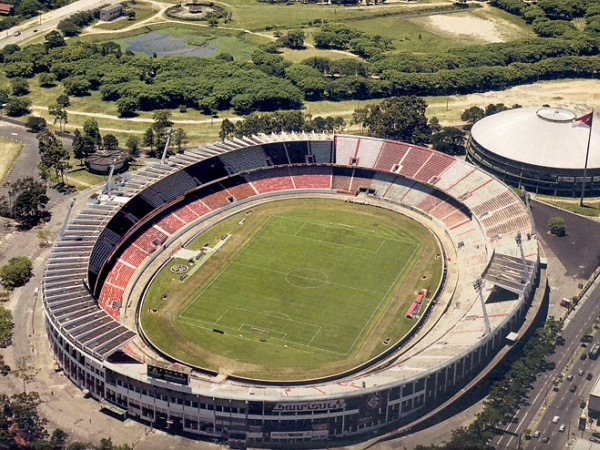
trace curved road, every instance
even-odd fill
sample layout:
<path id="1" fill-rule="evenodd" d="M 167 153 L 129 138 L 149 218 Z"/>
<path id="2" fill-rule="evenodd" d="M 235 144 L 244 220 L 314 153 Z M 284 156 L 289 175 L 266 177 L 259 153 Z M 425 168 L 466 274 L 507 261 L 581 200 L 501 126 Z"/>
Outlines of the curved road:
<path id="1" fill-rule="evenodd" d="M 38 36 L 39 33 L 43 33 L 54 29 L 60 21 L 78 12 L 100 8 L 117 2 L 117 0 L 80 0 L 71 4 L 43 14 L 20 24 L 0 34 L 0 49 L 9 44 L 22 44 L 27 42 Z M 19 32 L 19 36 L 15 36 L 15 32 Z"/>

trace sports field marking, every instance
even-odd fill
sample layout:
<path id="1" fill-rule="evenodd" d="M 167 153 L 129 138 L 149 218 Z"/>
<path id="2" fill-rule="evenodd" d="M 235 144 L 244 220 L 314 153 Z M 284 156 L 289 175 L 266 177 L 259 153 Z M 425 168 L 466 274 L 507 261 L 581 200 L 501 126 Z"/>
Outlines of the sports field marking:
<path id="1" fill-rule="evenodd" d="M 392 288 L 396 285 L 398 280 L 405 270 L 408 265 L 408 261 L 412 261 L 412 260 L 418 247 L 413 250 L 410 257 L 407 260 L 407 264 L 404 265 L 398 275 L 390 286 L 387 291 L 382 297 L 376 308 L 374 308 L 372 313 L 368 320 L 364 323 L 363 327 L 350 347 L 349 351 L 347 353 L 355 346 L 359 338 L 363 333 L 366 327 L 371 321 L 376 312 L 378 312 L 384 299 L 388 297 Z"/>
<path id="2" fill-rule="evenodd" d="M 324 272 L 320 270 L 308 268 L 299 268 L 297 269 L 293 269 L 287 273 L 286 277 L 285 275 L 286 282 L 292 286 L 302 289 L 315 289 L 324 285 L 329 281 L 328 275 Z M 301 285 L 298 283 L 294 283 L 295 279 L 310 281 L 314 281 L 314 285 Z M 309 276 L 312 272 L 315 276 Z M 303 276 L 302 273 L 306 273 L 306 276 Z"/>
<path id="3" fill-rule="evenodd" d="M 413 239 L 409 236 L 402 237 L 394 236 L 390 236 L 385 232 L 378 230 L 362 228 L 358 228 L 354 226 L 340 223 L 334 223 L 337 225 L 355 229 L 357 232 L 356 237 L 376 237 L 393 241 L 414 244 L 418 244 L 417 240 Z M 300 232 L 304 226 L 309 225 L 321 226 L 326 229 L 328 228 L 335 229 L 333 222 L 322 222 L 317 221 L 311 222 L 291 217 L 284 217 L 279 215 L 275 215 L 268 221 L 280 220 L 297 222 L 302 224 L 300 228 L 296 232 Z M 375 232 L 375 235 L 371 234 Z"/>
<path id="4" fill-rule="evenodd" d="M 319 271 L 328 279 L 323 283 L 338 288 L 352 290 L 372 295 L 374 300 L 379 297 L 379 301 L 362 327 L 356 334 L 353 342 L 345 349 L 330 349 L 312 345 L 322 330 L 327 329 L 315 324 L 295 321 L 284 312 L 285 318 L 271 313 L 267 314 L 257 311 L 250 311 L 232 306 L 226 308 L 214 323 L 220 329 L 231 330 L 232 336 L 237 338 L 242 330 L 246 330 L 244 336 L 252 333 L 251 329 L 266 329 L 269 333 L 269 340 L 292 343 L 295 348 L 302 347 L 313 351 L 335 355 L 346 356 L 351 352 L 376 314 L 380 314 L 380 308 L 412 260 L 421 244 L 416 240 L 391 237 L 374 234 L 375 230 L 356 229 L 350 225 L 338 223 L 335 226 L 280 216 L 273 216 L 263 225 L 262 229 L 247 242 L 242 250 L 226 263 L 213 280 L 205 286 L 179 315 L 180 320 L 189 325 L 209 330 L 213 328 L 209 321 L 199 318 L 186 316 L 190 308 L 196 304 L 204 294 L 233 264 L 259 271 L 269 272 L 285 277 L 292 272 L 266 268 L 259 264 L 249 264 L 238 261 L 252 246 L 254 241 L 268 232 L 277 233 L 322 244 L 328 241 L 297 235 L 308 226 L 313 226 L 312 234 L 316 234 L 320 231 L 346 236 L 350 240 L 368 238 L 363 243 L 368 245 L 358 246 L 339 244 L 335 247 L 345 247 L 362 252 L 377 253 L 386 242 L 395 242 L 404 246 L 412 247 L 412 252 L 393 281 L 384 292 L 380 290 L 364 289 L 359 286 L 350 286 L 343 284 L 331 282 L 325 272 Z M 302 337 L 301 341 L 295 340 L 287 340 L 291 337 L 289 332 L 279 331 L 286 326 L 280 326 L 276 329 L 266 328 L 261 324 L 254 323 L 256 317 L 260 323 L 260 315 L 301 324 L 312 330 L 307 333 L 296 327 L 296 337 Z M 247 311 L 246 319 L 250 318 L 251 322 L 243 322 L 231 323 L 242 317 L 236 319 L 233 310 Z M 296 278 L 310 280 L 315 277 L 301 275 Z M 378 245 L 376 249 L 368 248 L 369 241 Z M 274 228 L 269 226 L 279 221 L 283 221 Z M 350 231 L 345 233 L 341 226 L 346 227 Z M 298 226 L 291 226 L 291 222 L 295 222 Z M 232 315 L 228 321 L 227 316 Z"/>
<path id="5" fill-rule="evenodd" d="M 278 271 L 273 269 L 267 269 L 263 267 L 259 266 L 254 266 L 246 264 L 239 263 L 232 260 L 231 264 L 235 264 L 244 267 L 246 267 L 257 270 L 261 270 L 267 272 L 275 273 L 281 275 L 287 275 L 287 272 Z M 364 289 L 357 287 L 349 286 L 341 284 L 328 281 L 326 284 L 346 289 L 349 289 L 374 294 L 378 294 L 381 292 Z"/>

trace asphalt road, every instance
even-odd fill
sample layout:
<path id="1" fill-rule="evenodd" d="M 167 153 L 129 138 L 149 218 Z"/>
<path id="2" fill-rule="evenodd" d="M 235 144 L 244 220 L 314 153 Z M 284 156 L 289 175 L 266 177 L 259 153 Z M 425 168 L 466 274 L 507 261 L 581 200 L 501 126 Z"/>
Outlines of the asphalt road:
<path id="1" fill-rule="evenodd" d="M 55 28 L 61 20 L 72 15 L 77 12 L 95 9 L 117 2 L 117 0 L 80 0 L 71 4 L 38 16 L 30 20 L 20 24 L 0 34 L 0 48 L 10 44 L 23 44 L 34 38 L 39 34 L 43 34 Z M 16 31 L 19 35 L 15 36 Z"/>
<path id="2" fill-rule="evenodd" d="M 512 423 L 505 428 L 505 432 L 497 437 L 492 443 L 497 449 L 518 449 L 518 441 L 527 428 L 540 431 L 540 437 L 530 439 L 524 446 L 528 449 L 538 449 L 559 448 L 567 444 L 567 439 L 582 435 L 577 429 L 578 421 L 582 411 L 581 402 L 587 399 L 600 371 L 600 362 L 588 359 L 580 360 L 580 354 L 589 352 L 587 348 L 582 348 L 580 340 L 586 330 L 592 328 L 596 319 L 600 314 L 600 304 L 597 300 L 600 296 L 600 286 L 596 285 L 586 298 L 566 319 L 563 331 L 564 344 L 556 347 L 555 354 L 547 359 L 556 363 L 556 368 L 540 375 L 534 384 L 529 396 L 528 403 L 517 412 Z M 558 391 L 553 391 L 553 383 L 562 372 L 563 380 L 558 386 Z M 542 443 L 543 436 L 549 436 L 549 444 Z M 557 424 L 551 422 L 554 416 L 560 416 Z M 562 432 L 558 431 L 561 424 L 565 424 L 566 430 Z M 574 393 L 570 391 L 571 384 L 577 385 Z M 591 433 L 589 430 L 583 433 L 585 437 L 589 437 Z M 573 377 L 572 382 L 566 379 L 570 373 Z M 587 379 L 587 373 L 592 373 L 592 380 Z M 579 369 L 583 370 L 583 375 L 578 375 Z"/>

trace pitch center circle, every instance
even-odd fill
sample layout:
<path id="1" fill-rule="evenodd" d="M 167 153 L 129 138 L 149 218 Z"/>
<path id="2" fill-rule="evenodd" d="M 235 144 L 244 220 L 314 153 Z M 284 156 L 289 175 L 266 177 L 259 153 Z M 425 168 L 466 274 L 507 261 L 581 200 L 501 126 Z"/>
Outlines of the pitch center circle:
<path id="1" fill-rule="evenodd" d="M 328 281 L 328 276 L 322 271 L 310 268 L 300 268 L 290 271 L 286 276 L 286 281 L 293 286 L 300 288 L 317 288 L 327 283 Z"/>

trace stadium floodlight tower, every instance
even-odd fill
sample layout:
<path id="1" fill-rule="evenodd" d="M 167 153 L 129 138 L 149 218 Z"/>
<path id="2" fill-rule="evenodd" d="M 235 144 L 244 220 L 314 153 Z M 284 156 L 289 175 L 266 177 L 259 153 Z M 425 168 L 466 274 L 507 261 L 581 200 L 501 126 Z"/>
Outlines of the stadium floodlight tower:
<path id="1" fill-rule="evenodd" d="M 75 201 L 73 198 L 68 208 L 67 213 L 62 226 L 59 233 L 59 240 L 63 238 L 67 225 L 69 221 L 70 214 L 74 205 Z"/>
<path id="2" fill-rule="evenodd" d="M 481 303 L 485 325 L 485 331 L 482 337 L 486 335 L 491 333 L 491 326 L 489 321 L 489 317 L 488 317 L 482 290 L 483 285 L 483 281 L 481 277 L 478 277 L 473 284 L 474 289 L 478 293 Z"/>
<path id="3" fill-rule="evenodd" d="M 522 236 L 520 230 L 515 236 L 515 240 L 520 249 L 521 256 L 523 267 L 523 282 L 526 282 L 528 277 L 528 272 L 527 265 L 524 253 L 522 242 Z"/>
<path id="4" fill-rule="evenodd" d="M 161 160 L 161 164 L 165 165 L 166 155 L 167 157 L 167 152 L 171 137 L 173 132 L 173 129 L 172 126 L 167 136 L 167 138 L 164 149 L 162 155 Z"/>
<path id="5" fill-rule="evenodd" d="M 110 195 L 110 193 L 112 185 L 112 179 L 117 159 L 116 157 L 113 157 L 110 167 L 109 175 L 108 176 L 105 191 L 107 195 Z"/>

